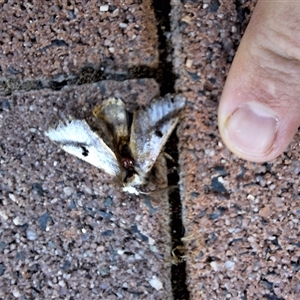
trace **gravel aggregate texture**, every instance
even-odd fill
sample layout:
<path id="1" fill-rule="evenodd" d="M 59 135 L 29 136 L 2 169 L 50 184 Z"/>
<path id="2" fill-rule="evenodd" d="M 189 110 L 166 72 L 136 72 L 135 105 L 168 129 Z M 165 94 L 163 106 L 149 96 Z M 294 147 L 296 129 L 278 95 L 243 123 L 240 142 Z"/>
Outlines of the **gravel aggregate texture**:
<path id="1" fill-rule="evenodd" d="M 77 117 L 89 116 L 94 105 L 110 96 L 122 98 L 131 111 L 148 102 L 159 93 L 159 87 L 153 79 L 143 79 L 120 82 L 108 81 L 86 85 L 67 87 L 57 92 L 47 90 L 15 93 L 2 101 L 6 107 L 0 113 L 1 153 L 0 184 L 1 188 L 0 229 L 0 299 L 9 299 L 171 299 L 170 273 L 171 267 L 171 240 L 169 226 L 168 201 L 167 192 L 157 192 L 152 195 L 130 196 L 121 192 L 119 185 L 103 172 L 61 150 L 44 136 L 44 132 L 53 121 L 65 118 L 72 112 L 78 112 Z M 158 190 L 167 186 L 165 159 L 161 157 L 156 164 L 154 180 L 150 180 L 147 190 Z"/>
<path id="2" fill-rule="evenodd" d="M 120 76 L 132 69 L 139 67 L 155 68 L 158 64 L 157 38 L 155 17 L 150 0 L 140 1 L 122 1 L 118 0 L 100 1 L 0 1 L 1 32 L 0 63 L 0 92 L 8 93 L 15 89 L 30 89 L 44 87 L 56 87 L 65 82 L 77 83 L 88 82 L 90 78 L 95 81 L 95 77 L 113 75 Z"/>
<path id="3" fill-rule="evenodd" d="M 255 2 L 247 1 L 226 1 L 210 0 L 197 3 L 193 1 L 173 1 L 172 14 L 172 28 L 175 51 L 174 58 L 174 68 L 177 75 L 176 91 L 184 94 L 189 101 L 179 129 L 179 146 L 183 209 L 184 238 L 187 281 L 190 299 L 298 299 L 300 290 L 299 277 L 299 216 L 300 212 L 299 199 L 299 133 L 285 153 L 275 160 L 264 164 L 255 164 L 238 159 L 224 147 L 219 135 L 217 125 L 217 107 L 226 75 L 242 34 L 250 18 Z"/>
<path id="4" fill-rule="evenodd" d="M 286 300 L 299 300 L 300 289 L 299 272 L 300 268 L 299 191 L 299 133 L 286 151 L 274 161 L 262 164 L 246 162 L 232 155 L 221 142 L 217 126 L 217 106 L 226 77 L 240 40 L 251 17 L 256 0 L 236 0 L 171 0 L 160 5 L 158 0 L 129 1 L 0 1 L 1 37 L 0 60 L 0 299 L 106 299 L 247 300 L 251 299 Z M 103 172 L 66 153 L 46 138 L 44 131 L 68 116 L 83 119 L 93 126 L 91 111 L 95 105 L 110 96 L 123 98 L 130 113 L 153 98 L 169 92 L 181 93 L 187 100 L 186 108 L 181 116 L 178 128 L 179 179 L 183 213 L 182 224 L 171 218 L 169 202 L 176 216 L 180 218 L 180 206 L 176 207 L 176 200 L 169 199 L 166 191 L 168 171 L 164 157 L 160 156 L 146 189 L 153 192 L 149 195 L 130 196 L 121 192 L 119 184 Z M 177 246 L 173 248 L 175 230 Z M 181 285 L 186 278 L 186 287 Z"/>

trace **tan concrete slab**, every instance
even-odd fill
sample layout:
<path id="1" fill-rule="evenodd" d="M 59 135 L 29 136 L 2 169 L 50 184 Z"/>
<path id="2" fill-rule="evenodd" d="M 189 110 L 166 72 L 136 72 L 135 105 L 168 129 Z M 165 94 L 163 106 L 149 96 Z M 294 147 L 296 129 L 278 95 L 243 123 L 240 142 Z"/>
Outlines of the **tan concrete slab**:
<path id="1" fill-rule="evenodd" d="M 75 116 L 88 116 L 95 104 L 110 96 L 121 97 L 132 111 L 139 105 L 146 104 L 159 93 L 159 87 L 153 79 L 142 79 L 120 82 L 110 81 L 65 88 L 58 92 L 47 90 L 27 92 L 17 92 L 6 98 L 1 98 L 0 127 L 0 197 L 1 201 L 0 212 L 0 299 L 171 299 L 170 273 L 171 269 L 171 239 L 169 229 L 168 200 L 165 192 L 155 196 L 134 196 L 122 193 L 119 186 L 107 175 L 98 169 L 66 153 L 48 140 L 43 133 L 49 124 L 71 114 Z M 166 186 L 166 178 L 161 174 L 166 174 L 164 160 L 161 160 L 156 169 L 160 183 L 151 183 L 147 186 L 150 190 Z"/>
<path id="2" fill-rule="evenodd" d="M 6 94 L 16 89 L 35 89 L 43 87 L 57 88 L 67 83 L 85 83 L 113 76 L 126 78 L 127 74 L 139 68 L 156 68 L 158 64 L 158 42 L 155 17 L 150 0 L 139 2 L 115 0 L 101 3 L 97 1 L 82 1 L 29 1 L 16 1 L 0 2 L 1 36 L 0 61 L 1 70 L 0 75 L 0 93 Z"/>
<path id="3" fill-rule="evenodd" d="M 186 249 L 187 281 L 191 299 L 298 299 L 299 291 L 299 211 L 299 157 L 299 133 L 285 153 L 274 161 L 264 164 L 249 163 L 239 159 L 230 153 L 224 146 L 219 135 L 217 125 L 217 112 L 218 102 L 226 75 L 242 33 L 252 10 L 254 2 L 206 0 L 199 3 L 195 1 L 172 1 L 173 9 L 172 13 L 173 37 L 175 48 L 174 62 L 175 72 L 179 77 L 176 84 L 176 92 L 183 92 L 189 101 L 179 129 L 181 164 L 182 198 L 184 208 L 183 215 L 186 232 L 184 240 Z"/>

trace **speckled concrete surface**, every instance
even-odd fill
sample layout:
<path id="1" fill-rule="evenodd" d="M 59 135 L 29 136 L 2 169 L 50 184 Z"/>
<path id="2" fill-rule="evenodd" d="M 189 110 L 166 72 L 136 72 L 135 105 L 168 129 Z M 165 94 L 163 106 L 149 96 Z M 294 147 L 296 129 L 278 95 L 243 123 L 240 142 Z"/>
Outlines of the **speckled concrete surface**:
<path id="1" fill-rule="evenodd" d="M 58 86 L 66 82 L 87 82 L 89 78 L 82 78 L 89 76 L 92 81 L 96 75 L 93 71 L 106 75 L 113 74 L 123 75 L 130 69 L 142 66 L 150 68 L 158 67 L 158 56 L 156 26 L 155 16 L 149 0 L 140 2 L 136 1 L 130 1 L 111 0 L 105 1 L 86 1 L 0 1 L 1 36 L 0 64 L 1 68 L 0 79 L 0 92 L 9 92 L 21 86 L 24 89 L 37 88 L 45 86 Z"/>
<path id="2" fill-rule="evenodd" d="M 127 103 L 130 110 L 136 109 L 137 105 L 146 104 L 160 92 L 155 80 L 147 79 L 121 82 L 109 81 L 67 88 L 57 92 L 49 90 L 15 93 L 1 101 L 3 109 L 0 115 L 1 151 L 0 185 L 1 189 L 0 264 L 0 299 L 9 299 L 167 299 L 171 298 L 170 273 L 171 261 L 170 257 L 171 247 L 168 212 L 168 199 L 166 193 L 161 192 L 157 195 L 140 197 L 126 195 L 120 192 L 120 188 L 108 175 L 64 152 L 46 138 L 43 131 L 48 128 L 49 123 L 81 108 L 79 115 L 89 115 L 95 104 L 110 96 L 121 97 Z M 166 170 L 163 158 L 157 166 L 156 174 L 161 181 L 149 183 L 148 189 L 158 189 L 166 187 Z"/>
<path id="3" fill-rule="evenodd" d="M 181 186 L 185 231 L 183 256 L 172 258 L 169 225 L 169 211 L 166 195 L 157 194 L 153 197 L 130 197 L 121 193 L 117 185 L 104 173 L 60 150 L 43 135 L 44 130 L 64 116 L 87 117 L 95 103 L 110 95 L 122 97 L 131 111 L 158 95 L 161 88 L 154 80 L 143 79 L 118 82 L 107 80 L 86 85 L 67 86 L 71 83 L 94 82 L 100 77 L 89 70 L 91 69 L 107 76 L 114 73 L 119 78 L 126 78 L 129 68 L 157 68 L 159 64 L 157 27 L 162 25 L 155 19 L 151 1 L 140 1 L 77 2 L 32 2 L 0 1 L 2 25 L 0 93 L 13 95 L 0 97 L 0 299 L 172 299 L 170 265 L 173 259 L 186 260 L 187 284 L 191 299 L 226 299 L 247 300 L 252 299 L 293 300 L 299 298 L 300 243 L 299 238 L 299 133 L 284 154 L 274 161 L 263 164 L 248 163 L 233 156 L 223 145 L 217 129 L 217 106 L 224 82 L 236 49 L 251 15 L 255 1 L 234 0 L 171 1 L 171 31 L 163 33 L 166 39 L 172 39 L 174 48 L 173 55 L 165 58 L 173 63 L 176 79 L 175 90 L 188 98 L 187 107 L 179 127 L 179 142 Z M 160 160 L 157 169 L 161 179 L 159 188 L 166 185 L 164 160 Z M 17 89 L 40 89 L 46 86 L 54 88 L 31 92 L 13 91 Z M 147 188 L 153 191 L 156 187 L 152 182 Z M 175 299 L 188 299 L 178 295 Z"/>
<path id="4" fill-rule="evenodd" d="M 176 83 L 177 92 L 184 92 L 189 101 L 179 132 L 181 160 L 181 173 L 183 209 L 183 219 L 186 230 L 184 241 L 186 248 L 185 258 L 187 263 L 188 285 L 191 299 L 298 299 L 300 291 L 299 274 L 300 265 L 299 228 L 300 207 L 299 202 L 299 133 L 284 154 L 274 161 L 263 164 L 248 163 L 232 155 L 224 146 L 219 136 L 217 125 L 217 108 L 225 78 L 237 45 L 253 8 L 254 2 L 208 0 L 198 4 L 193 1 L 173 2 L 173 40 L 176 41 L 175 62 L 175 70 L 179 77 Z"/>

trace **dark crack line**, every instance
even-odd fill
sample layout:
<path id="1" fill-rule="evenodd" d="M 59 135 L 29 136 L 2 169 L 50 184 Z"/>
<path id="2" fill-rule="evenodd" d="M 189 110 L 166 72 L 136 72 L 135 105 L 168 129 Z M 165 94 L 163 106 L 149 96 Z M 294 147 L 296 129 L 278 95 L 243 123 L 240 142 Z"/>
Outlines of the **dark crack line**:
<path id="1" fill-rule="evenodd" d="M 174 261 L 171 268 L 171 279 L 173 298 L 175 300 L 188 300 L 190 297 L 186 282 L 186 263 L 181 257 L 184 253 L 184 246 L 182 240 L 184 236 L 185 232 L 182 220 L 182 207 L 180 195 L 180 189 L 176 188 L 169 194 L 170 215 L 170 229 L 172 241 L 172 254 L 173 258 L 178 258 L 178 262 Z M 159 68 L 156 79 L 160 85 L 161 96 L 162 95 L 175 92 L 174 88 L 176 77 L 173 71 L 173 63 L 170 57 L 172 57 L 173 48 L 172 43 L 169 37 L 171 36 L 170 32 L 171 28 L 170 23 L 170 18 L 171 6 L 169 1 L 153 0 L 153 5 L 155 13 L 157 25 L 157 29 L 159 38 L 159 59 L 160 61 Z M 176 134 L 176 130 L 174 130 L 165 147 L 165 151 L 173 158 L 174 162 L 168 160 L 167 162 L 169 170 L 173 170 L 174 171 L 168 174 L 168 186 L 178 186 L 179 179 L 178 170 L 178 138 Z"/>
<path id="2" fill-rule="evenodd" d="M 186 282 L 186 265 L 185 261 L 183 257 L 185 252 L 184 249 L 184 245 L 181 239 L 185 236 L 185 231 L 182 220 L 182 207 L 179 187 L 171 191 L 169 197 L 169 201 L 171 218 L 170 227 L 171 234 L 172 240 L 172 254 L 171 252 L 173 263 L 171 269 L 171 279 L 173 295 L 173 300 L 186 300 L 190 299 L 188 290 Z M 179 154 L 178 152 L 178 148 L 173 146 L 178 144 L 178 137 L 175 130 L 172 134 L 166 145 L 165 152 L 172 156 L 174 161 L 168 160 L 167 163 L 168 169 L 173 171 L 168 174 L 168 186 L 178 186 L 179 179 L 178 168 L 178 163 L 177 163 Z"/>
<path id="3" fill-rule="evenodd" d="M 159 65 L 158 69 L 156 73 L 156 79 L 160 86 L 162 96 L 168 93 L 173 93 L 176 91 L 174 89 L 176 77 L 175 73 L 173 71 L 173 63 L 170 58 L 172 55 L 173 49 L 170 37 L 170 29 L 171 31 L 169 15 L 171 10 L 171 4 L 167 1 L 153 0 L 153 5 L 156 18 L 158 36 L 159 44 Z"/>

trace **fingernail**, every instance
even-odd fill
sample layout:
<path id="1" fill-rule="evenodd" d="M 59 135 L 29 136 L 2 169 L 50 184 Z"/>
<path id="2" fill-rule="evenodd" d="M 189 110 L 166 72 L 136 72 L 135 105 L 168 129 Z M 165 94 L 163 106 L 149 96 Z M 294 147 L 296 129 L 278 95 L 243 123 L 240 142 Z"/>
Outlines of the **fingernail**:
<path id="1" fill-rule="evenodd" d="M 278 127 L 278 120 L 272 110 L 262 104 L 256 103 L 247 103 L 235 110 L 227 120 L 225 126 L 225 133 L 227 134 L 228 142 L 240 152 L 247 154 L 258 156 L 264 155 L 271 151 L 275 140 Z"/>

